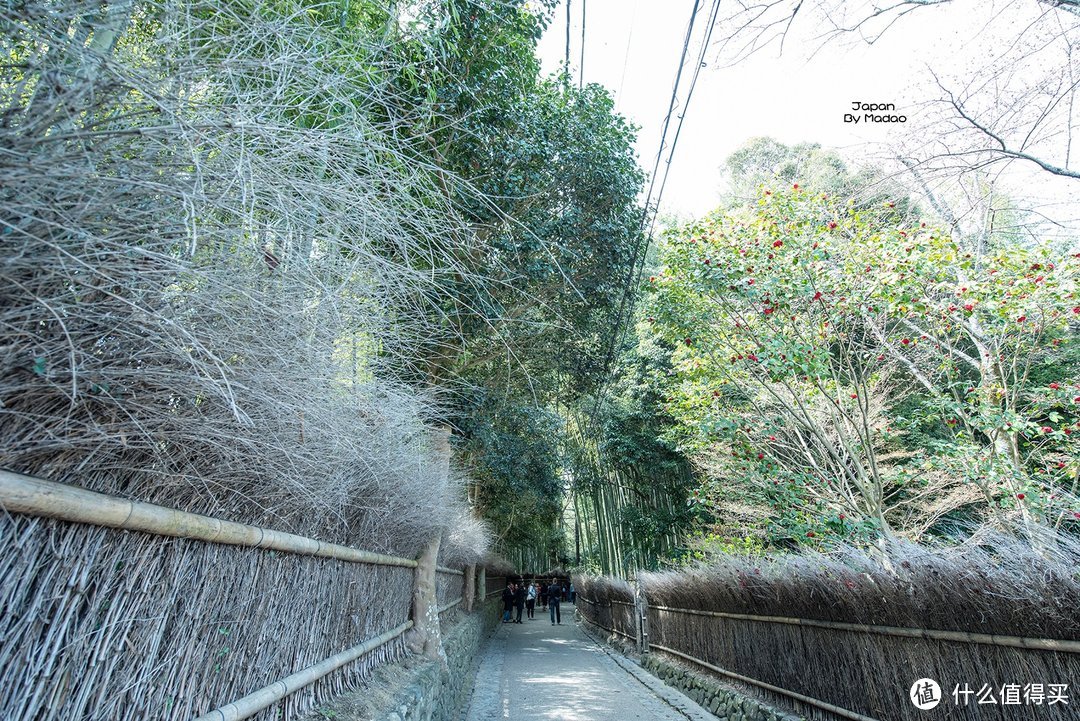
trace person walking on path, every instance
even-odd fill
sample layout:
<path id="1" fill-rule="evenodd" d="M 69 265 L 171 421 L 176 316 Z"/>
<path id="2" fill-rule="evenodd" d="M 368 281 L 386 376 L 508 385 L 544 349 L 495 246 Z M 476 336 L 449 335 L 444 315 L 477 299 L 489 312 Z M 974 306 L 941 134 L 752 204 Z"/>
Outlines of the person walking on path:
<path id="1" fill-rule="evenodd" d="M 576 591 L 572 580 L 569 587 L 569 601 L 571 605 L 575 604 L 576 600 Z"/>
<path id="2" fill-rule="evenodd" d="M 515 623 L 521 624 L 523 611 L 526 603 L 526 590 L 523 584 L 519 584 L 515 587 L 514 596 L 514 603 L 516 611 Z"/>
<path id="3" fill-rule="evenodd" d="M 551 584 L 548 589 L 548 601 L 549 613 L 552 625 L 561 624 L 561 618 L 560 603 L 562 590 L 556 579 L 553 579 Z"/>
<path id="4" fill-rule="evenodd" d="M 533 620 L 534 618 L 534 613 L 537 595 L 537 588 L 535 582 L 531 582 L 527 590 L 526 603 L 527 615 L 528 619 Z"/>
<path id="5" fill-rule="evenodd" d="M 511 614 L 514 602 L 514 584 L 509 581 L 502 594 L 502 598 L 504 607 L 503 623 L 507 623 L 511 621 Z"/>

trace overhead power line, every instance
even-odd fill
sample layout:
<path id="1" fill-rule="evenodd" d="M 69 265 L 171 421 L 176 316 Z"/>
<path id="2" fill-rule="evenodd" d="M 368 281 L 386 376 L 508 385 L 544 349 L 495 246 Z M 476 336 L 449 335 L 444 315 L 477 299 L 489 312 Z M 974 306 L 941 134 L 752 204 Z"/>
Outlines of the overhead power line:
<path id="1" fill-rule="evenodd" d="M 669 175 L 671 165 L 692 96 L 697 84 L 701 69 L 705 67 L 705 58 L 716 23 L 720 4 L 720 0 L 714 0 L 709 17 L 705 37 L 702 43 L 683 107 L 669 153 L 660 187 L 656 199 L 657 213 L 653 214 L 649 232 L 647 236 L 646 247 L 651 242 L 653 235 L 658 212 Z"/>
<path id="2" fill-rule="evenodd" d="M 662 129 L 659 147 L 644 205 L 640 229 L 640 236 L 631 255 L 630 269 L 623 285 L 619 308 L 606 351 L 603 366 L 603 380 L 591 416 L 595 418 L 607 389 L 610 378 L 610 370 L 616 346 L 623 330 L 624 314 L 627 319 L 633 316 L 632 290 L 640 281 L 641 273 L 655 227 L 655 212 L 650 220 L 650 206 L 666 144 L 666 139 L 678 101 L 679 89 L 695 26 L 702 0 L 695 0 L 689 19 L 666 115 Z M 710 24 L 705 36 L 691 83 L 679 120 L 663 178 L 659 186 L 660 195 L 665 187 L 676 144 L 705 55 L 719 9 L 719 0 L 714 0 L 709 17 Z M 658 195 L 656 204 L 658 209 L 660 196 Z M 646 234 L 645 229 L 648 223 L 649 229 Z"/>
<path id="3" fill-rule="evenodd" d="M 581 0 L 582 10 L 581 46 L 580 51 L 579 76 L 579 90 L 583 89 L 584 65 L 586 26 L 586 10 L 587 0 Z"/>
<path id="4" fill-rule="evenodd" d="M 570 45 L 571 23 L 571 0 L 566 0 L 566 23 L 564 64 L 566 73 L 569 74 L 570 62 Z"/>

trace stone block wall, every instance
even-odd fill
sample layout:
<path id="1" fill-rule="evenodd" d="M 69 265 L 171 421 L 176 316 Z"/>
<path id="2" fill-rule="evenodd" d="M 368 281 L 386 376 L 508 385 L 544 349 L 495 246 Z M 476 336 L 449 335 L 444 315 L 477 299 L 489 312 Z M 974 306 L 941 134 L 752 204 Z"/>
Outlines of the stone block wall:
<path id="1" fill-rule="evenodd" d="M 446 657 L 446 665 L 432 661 L 421 665 L 396 696 L 389 710 L 375 718 L 379 721 L 457 721 L 469 700 L 482 646 L 500 616 L 500 603 L 488 602 L 471 615 L 459 615 L 460 620 L 443 631 L 443 646 Z"/>
<path id="2" fill-rule="evenodd" d="M 446 664 L 412 655 L 400 661 L 376 667 L 362 688 L 342 695 L 305 717 L 303 721 L 457 721 L 470 697 L 482 647 L 501 615 L 501 602 L 494 600 L 480 605 L 471 615 L 451 610 L 440 619 Z"/>
<path id="3" fill-rule="evenodd" d="M 670 661 L 654 652 L 641 657 L 642 667 L 711 712 L 721 721 L 802 721 L 800 716 L 781 712 L 756 700 L 735 692 L 714 678 L 692 670 L 687 666 Z"/>

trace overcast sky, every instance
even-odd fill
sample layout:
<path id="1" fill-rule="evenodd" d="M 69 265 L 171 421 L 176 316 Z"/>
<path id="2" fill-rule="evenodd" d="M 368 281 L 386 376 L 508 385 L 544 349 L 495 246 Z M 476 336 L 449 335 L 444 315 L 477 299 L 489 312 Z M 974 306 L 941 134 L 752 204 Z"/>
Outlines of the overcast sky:
<path id="1" fill-rule="evenodd" d="M 920 110 L 915 106 L 938 95 L 924 69 L 929 65 L 962 74 L 969 58 L 982 52 L 972 36 L 983 42 L 995 32 L 1008 32 L 1024 11 L 1024 5 L 1009 5 L 1020 14 L 1004 19 L 990 1 L 956 0 L 946 6 L 923 8 L 901 20 L 872 46 L 855 40 L 822 44 L 811 36 L 822 29 L 811 20 L 797 26 L 781 57 L 774 47 L 733 68 L 715 68 L 716 52 L 709 52 L 710 66 L 704 69 L 695 90 L 672 166 L 662 211 L 695 216 L 714 208 L 723 180 L 720 166 L 728 154 L 752 136 L 769 135 L 787 143 L 811 141 L 842 150 L 850 159 L 864 159 L 905 130 L 894 126 L 844 123 L 853 101 L 896 103 L 897 112 L 913 117 Z M 638 150 L 642 166 L 651 171 L 658 149 L 660 132 L 694 0 L 587 0 L 584 81 L 602 83 L 614 93 L 619 111 L 641 127 Z M 566 22 L 563 3 L 539 46 L 545 70 L 555 71 L 564 58 Z M 582 0 L 572 0 L 571 63 L 575 79 L 580 71 Z M 704 2 L 698 28 L 703 29 L 708 2 Z M 1078 195 L 1075 185 L 1065 192 Z M 692 58 L 700 44 L 691 46 Z"/>

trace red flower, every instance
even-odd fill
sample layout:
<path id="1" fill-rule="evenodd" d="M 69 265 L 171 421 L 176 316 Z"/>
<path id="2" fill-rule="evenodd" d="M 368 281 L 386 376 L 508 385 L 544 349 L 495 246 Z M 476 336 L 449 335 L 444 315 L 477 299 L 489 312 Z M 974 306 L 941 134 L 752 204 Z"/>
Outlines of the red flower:
<path id="1" fill-rule="evenodd" d="M 1048 434 L 1053 432 L 1053 431 L 1052 427 L 1046 426 L 1045 426 L 1041 428 L 1041 430 L 1044 434 Z"/>
<path id="2" fill-rule="evenodd" d="M 1026 321 L 1026 316 L 1024 315 L 1020 315 L 1022 316 L 1017 317 L 1016 322 L 1018 323 L 1022 323 Z"/>
<path id="3" fill-rule="evenodd" d="M 798 185 L 800 184 L 796 183 L 792 186 L 794 190 L 798 190 L 800 186 Z"/>
<path id="4" fill-rule="evenodd" d="M 903 338 L 901 342 L 905 346 L 910 344 L 911 340 L 907 338 Z"/>
<path id="5" fill-rule="evenodd" d="M 816 535 L 814 531 L 808 531 L 806 534 L 807 537 L 812 538 Z"/>
<path id="6" fill-rule="evenodd" d="M 885 356 L 883 355 L 878 355 L 877 358 L 878 362 L 883 361 L 885 360 Z"/>
<path id="7" fill-rule="evenodd" d="M 1049 384 L 1049 388 L 1056 390 L 1060 388 L 1059 384 L 1055 382 L 1056 383 L 1053 383 Z"/>
<path id="8" fill-rule="evenodd" d="M 782 247 L 783 245 L 783 241 L 781 240 L 776 240 L 772 245 L 772 247 L 777 248 Z"/>
<path id="9" fill-rule="evenodd" d="M 692 338 L 688 337 L 684 339 L 684 344 L 688 346 L 692 345 Z"/>
<path id="10" fill-rule="evenodd" d="M 1072 308 L 1072 312 L 1075 314 L 1080 314 L 1080 306 L 1079 306 Z"/>
<path id="11" fill-rule="evenodd" d="M 654 276 L 650 276 L 649 280 L 651 281 L 649 282 L 654 282 L 656 281 L 656 277 Z"/>
<path id="12" fill-rule="evenodd" d="M 812 299 L 816 301 L 821 299 L 822 298 L 822 294 L 820 291 L 816 291 Z"/>
<path id="13" fill-rule="evenodd" d="M 1018 500 L 1024 500 L 1025 496 L 1025 494 L 1023 493 L 1019 493 L 1015 495 Z"/>
<path id="14" fill-rule="evenodd" d="M 829 229 L 832 230 L 837 228 L 837 223 L 835 222 L 830 222 L 828 225 Z"/>
<path id="15" fill-rule="evenodd" d="M 857 393 L 853 393 L 849 395 L 852 399 L 856 399 L 858 397 Z"/>
<path id="16" fill-rule="evenodd" d="M 845 519 L 846 518 L 845 514 L 841 513 L 840 513 L 838 517 L 841 521 Z"/>
<path id="17" fill-rule="evenodd" d="M 764 457 L 763 453 L 759 453 L 758 452 L 757 457 L 761 461 Z"/>

